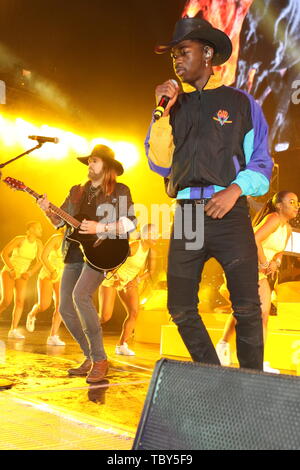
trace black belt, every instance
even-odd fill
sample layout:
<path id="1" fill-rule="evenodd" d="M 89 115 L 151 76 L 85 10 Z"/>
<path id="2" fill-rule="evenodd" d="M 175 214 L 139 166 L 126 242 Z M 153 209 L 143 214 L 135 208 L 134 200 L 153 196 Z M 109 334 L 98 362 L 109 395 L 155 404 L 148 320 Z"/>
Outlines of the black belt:
<path id="1" fill-rule="evenodd" d="M 210 198 L 201 198 L 199 199 L 178 199 L 177 202 L 179 204 L 182 206 L 183 206 L 186 204 L 194 204 L 192 205 L 201 204 L 205 205 L 212 199 Z"/>

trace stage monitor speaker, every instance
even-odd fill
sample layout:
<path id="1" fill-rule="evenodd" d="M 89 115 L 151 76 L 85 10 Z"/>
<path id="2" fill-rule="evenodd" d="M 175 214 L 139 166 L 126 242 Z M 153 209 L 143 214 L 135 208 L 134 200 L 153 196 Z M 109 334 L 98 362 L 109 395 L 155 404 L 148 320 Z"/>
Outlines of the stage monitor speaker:
<path id="1" fill-rule="evenodd" d="M 162 359 L 156 363 L 133 446 L 134 450 L 266 450 L 300 449 L 300 379 L 294 376 L 271 374 L 249 370 Z"/>

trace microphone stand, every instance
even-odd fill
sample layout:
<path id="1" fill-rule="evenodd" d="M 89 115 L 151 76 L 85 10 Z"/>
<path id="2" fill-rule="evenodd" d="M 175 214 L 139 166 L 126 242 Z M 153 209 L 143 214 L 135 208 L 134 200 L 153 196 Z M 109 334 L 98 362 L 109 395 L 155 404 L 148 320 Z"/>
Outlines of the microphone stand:
<path id="1" fill-rule="evenodd" d="M 12 159 L 9 160 L 5 162 L 0 164 L 0 169 L 4 168 L 7 165 L 20 158 L 21 157 L 26 155 L 39 148 L 43 145 L 44 142 L 38 141 L 38 145 L 17 156 Z"/>

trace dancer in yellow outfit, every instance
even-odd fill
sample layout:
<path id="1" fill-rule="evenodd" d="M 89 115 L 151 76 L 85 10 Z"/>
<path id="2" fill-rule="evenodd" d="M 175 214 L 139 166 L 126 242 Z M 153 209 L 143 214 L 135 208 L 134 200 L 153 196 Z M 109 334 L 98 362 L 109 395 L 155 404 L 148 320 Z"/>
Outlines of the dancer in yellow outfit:
<path id="1" fill-rule="evenodd" d="M 116 354 L 126 355 L 130 356 L 135 355 L 134 351 L 128 348 L 127 342 L 134 329 L 139 308 L 139 284 L 143 281 L 149 281 L 155 270 L 155 261 L 156 255 L 153 249 L 157 238 L 157 233 L 154 225 L 148 224 L 141 229 L 141 239 L 131 243 L 130 248 L 131 253 L 123 265 L 119 268 L 114 276 L 109 277 L 103 281 L 99 290 L 99 302 L 101 318 L 102 323 L 107 322 L 111 317 L 113 312 L 116 295 L 117 293 L 127 312 L 127 316 L 124 322 L 119 342 L 116 346 Z"/>
<path id="2" fill-rule="evenodd" d="M 291 233 L 291 227 L 288 222 L 297 216 L 299 204 L 297 195 L 288 191 L 280 191 L 273 196 L 255 217 L 253 222 L 259 262 L 259 293 L 261 304 L 264 338 L 266 343 L 268 318 L 271 307 L 271 288 L 268 280 L 268 276 L 274 277 L 280 266 L 282 255 Z M 223 335 L 216 348 L 221 364 L 226 365 L 230 365 L 230 353 L 229 340 L 234 331 L 235 325 L 235 319 L 231 314 L 223 330 Z M 278 373 L 279 371 L 270 367 L 268 363 L 264 362 L 264 371 L 269 372 Z"/>
<path id="3" fill-rule="evenodd" d="M 26 327 L 29 332 L 33 332 L 35 328 L 35 323 L 37 314 L 46 310 L 50 306 L 52 297 L 53 295 L 54 305 L 54 309 L 50 334 L 47 340 L 47 344 L 53 346 L 63 346 L 66 344 L 58 337 L 58 330 L 61 323 L 61 316 L 59 312 L 59 294 L 60 282 L 64 266 L 61 247 L 63 238 L 62 232 L 51 236 L 45 245 L 41 255 L 41 260 L 43 265 L 39 273 L 37 284 L 38 292 L 38 303 L 35 304 L 27 317 Z"/>
<path id="4" fill-rule="evenodd" d="M 0 303 L 0 314 L 10 305 L 14 294 L 14 305 L 12 315 L 12 322 L 8 337 L 12 339 L 23 339 L 25 338 L 17 329 L 23 310 L 28 279 L 39 269 L 41 265 L 40 258 L 43 246 L 40 238 L 42 235 L 42 227 L 40 222 L 33 221 L 27 224 L 26 235 L 17 236 L 8 243 L 2 250 L 1 255 L 4 265 L 1 273 L 2 293 L 2 299 Z M 35 259 L 35 265 L 31 265 Z"/>

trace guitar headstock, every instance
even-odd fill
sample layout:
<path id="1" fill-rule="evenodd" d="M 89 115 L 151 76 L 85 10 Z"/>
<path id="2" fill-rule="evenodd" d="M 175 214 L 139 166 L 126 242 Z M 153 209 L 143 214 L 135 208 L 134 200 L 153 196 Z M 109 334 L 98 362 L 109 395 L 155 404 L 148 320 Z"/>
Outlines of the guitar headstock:
<path id="1" fill-rule="evenodd" d="M 26 185 L 22 182 L 16 179 L 10 177 L 6 177 L 3 181 L 9 186 L 13 189 L 18 190 L 24 191 L 26 189 Z"/>

